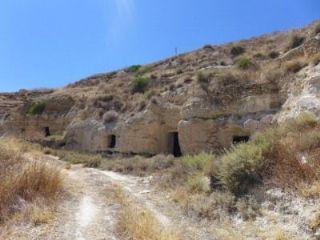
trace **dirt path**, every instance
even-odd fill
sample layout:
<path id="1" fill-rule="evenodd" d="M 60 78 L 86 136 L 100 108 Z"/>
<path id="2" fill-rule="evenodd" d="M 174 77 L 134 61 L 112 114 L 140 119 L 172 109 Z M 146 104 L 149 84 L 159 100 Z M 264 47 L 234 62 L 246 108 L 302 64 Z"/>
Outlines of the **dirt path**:
<path id="1" fill-rule="evenodd" d="M 102 174 L 97 174 L 96 170 L 83 168 L 76 166 L 67 171 L 67 180 L 69 189 L 68 189 L 71 195 L 67 201 L 65 201 L 59 209 L 58 218 L 56 225 L 51 232 L 49 239 L 57 239 L 94 240 L 102 240 L 106 239 L 115 240 L 117 239 L 114 229 L 117 207 L 109 204 L 108 203 L 105 189 L 109 185 L 113 183 Z"/>
<path id="2" fill-rule="evenodd" d="M 31 226 L 26 227 L 22 226 L 19 231 L 24 233 L 24 237 L 14 238 L 11 239 L 36 240 L 120 240 L 116 232 L 116 221 L 118 212 L 120 205 L 111 200 L 113 196 L 113 192 L 108 192 L 109 186 L 117 185 L 140 206 L 150 211 L 155 219 L 166 229 L 173 231 L 181 236 L 182 240 L 211 240 L 216 239 L 206 234 L 205 229 L 199 227 L 198 222 L 191 222 L 169 201 L 165 193 L 157 191 L 150 183 L 152 177 L 147 177 L 143 178 L 131 176 L 127 176 L 112 172 L 86 168 L 76 165 L 67 170 L 63 170 L 68 195 L 63 199 L 57 209 L 56 219 L 51 223 L 35 227 Z M 59 165 L 65 164 L 53 158 L 52 161 Z"/>

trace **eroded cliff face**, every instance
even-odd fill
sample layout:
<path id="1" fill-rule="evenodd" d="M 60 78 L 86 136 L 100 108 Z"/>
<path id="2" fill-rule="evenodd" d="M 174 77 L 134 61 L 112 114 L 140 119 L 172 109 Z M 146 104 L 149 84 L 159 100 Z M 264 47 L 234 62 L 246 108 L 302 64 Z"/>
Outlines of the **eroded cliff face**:
<path id="1" fill-rule="evenodd" d="M 301 111 L 310 110 L 320 117 L 320 100 L 319 96 L 320 82 L 320 54 L 320 34 L 313 34 L 314 24 L 303 29 L 261 37 L 222 46 L 206 46 L 199 50 L 145 66 L 124 69 L 117 72 L 93 76 L 61 89 L 41 91 L 24 91 L 14 94 L 0 94 L 0 130 L 2 134 L 16 134 L 32 140 L 41 141 L 59 139 L 64 147 L 82 151 L 148 154 L 168 153 L 176 155 L 197 153 L 203 151 L 215 152 L 241 141 L 247 141 L 254 132 L 276 121 L 280 121 L 297 116 Z M 290 39 L 297 34 L 305 39 L 302 45 L 290 50 L 286 49 Z M 142 78 L 149 80 L 144 89 L 134 92 L 134 83 Z M 244 52 L 236 55 L 231 52 L 235 46 L 243 48 Z M 103 119 L 108 112 L 110 120 Z"/>

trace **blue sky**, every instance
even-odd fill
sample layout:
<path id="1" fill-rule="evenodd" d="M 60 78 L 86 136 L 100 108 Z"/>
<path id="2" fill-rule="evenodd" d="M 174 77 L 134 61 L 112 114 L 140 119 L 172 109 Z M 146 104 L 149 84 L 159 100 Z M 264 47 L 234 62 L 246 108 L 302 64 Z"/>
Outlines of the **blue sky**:
<path id="1" fill-rule="evenodd" d="M 199 48 L 208 43 L 217 44 L 250 37 L 270 32 L 300 27 L 320 18 L 320 0 L 269 0 L 265 1 L 251 0 L 163 0 L 159 1 L 151 0 L 0 0 L 0 91 L 13 91 L 24 88 L 53 87 L 59 87 L 93 74 L 115 70 L 125 66 L 152 62 L 173 55 L 175 47 L 179 47 L 179 53 Z"/>

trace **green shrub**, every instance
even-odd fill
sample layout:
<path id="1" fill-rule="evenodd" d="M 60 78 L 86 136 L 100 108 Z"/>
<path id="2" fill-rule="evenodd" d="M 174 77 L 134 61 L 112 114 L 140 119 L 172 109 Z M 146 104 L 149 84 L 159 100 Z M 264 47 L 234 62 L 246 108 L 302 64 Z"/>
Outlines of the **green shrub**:
<path id="1" fill-rule="evenodd" d="M 36 102 L 32 104 L 27 111 L 27 114 L 32 116 L 37 115 L 41 115 L 44 111 L 46 107 L 46 103 L 44 102 Z"/>
<path id="2" fill-rule="evenodd" d="M 288 47 L 288 50 L 296 48 L 303 44 L 305 40 L 305 37 L 300 36 L 296 35 L 292 37 Z"/>
<path id="3" fill-rule="evenodd" d="M 250 59 L 246 58 L 247 57 L 244 57 L 240 58 L 237 62 L 237 67 L 243 70 L 246 70 L 253 66 L 253 64 Z"/>
<path id="4" fill-rule="evenodd" d="M 181 159 L 182 163 L 183 166 L 197 170 L 204 170 L 208 167 L 209 167 L 210 162 L 214 160 L 214 156 L 211 154 L 207 154 L 209 153 L 202 152 L 202 153 L 195 155 L 187 155 L 183 156 L 182 161 Z"/>
<path id="5" fill-rule="evenodd" d="M 128 68 L 129 72 L 135 73 L 135 72 L 139 71 L 139 70 L 141 67 L 141 65 L 133 65 Z"/>
<path id="6" fill-rule="evenodd" d="M 245 48 L 241 46 L 234 46 L 232 47 L 230 52 L 232 56 L 238 56 L 244 53 L 245 52 Z"/>
<path id="7" fill-rule="evenodd" d="M 227 151 L 225 155 L 222 157 L 221 164 L 218 175 L 222 185 L 231 192 L 236 195 L 240 195 L 246 193 L 249 187 L 261 181 L 259 173 L 263 167 L 265 163 L 265 155 L 270 149 L 271 145 L 266 138 L 260 137 L 259 139 L 248 143 L 240 144 Z"/>
<path id="8" fill-rule="evenodd" d="M 137 93 L 143 93 L 147 90 L 149 85 L 150 85 L 150 79 L 145 77 L 140 76 L 136 78 L 132 83 L 131 88 L 131 92 L 132 94 Z"/>

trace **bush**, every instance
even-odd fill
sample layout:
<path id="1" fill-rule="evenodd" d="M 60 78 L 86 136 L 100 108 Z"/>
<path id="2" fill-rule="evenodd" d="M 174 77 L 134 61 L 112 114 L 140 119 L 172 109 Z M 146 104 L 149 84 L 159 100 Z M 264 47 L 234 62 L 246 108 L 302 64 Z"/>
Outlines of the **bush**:
<path id="1" fill-rule="evenodd" d="M 231 55 L 235 57 L 236 56 L 238 56 L 244 53 L 245 52 L 245 48 L 241 46 L 233 46 L 231 49 L 230 54 L 231 52 Z"/>
<path id="2" fill-rule="evenodd" d="M 313 167 L 313 159 L 319 159 L 320 139 L 320 135 L 317 129 L 318 123 L 316 116 L 309 112 L 303 112 L 295 119 L 289 120 L 281 125 L 268 128 L 255 135 L 251 141 L 233 147 L 221 156 L 221 162 L 217 170 L 215 169 L 209 173 L 210 176 L 218 179 L 220 184 L 234 194 L 238 196 L 247 192 L 249 188 L 262 181 L 262 176 L 270 177 L 279 184 L 290 187 L 295 187 L 300 181 L 312 181 L 317 175 L 318 167 Z M 310 158 L 307 154 L 314 153 L 318 153 Z M 303 159 L 301 153 L 309 153 L 304 155 Z M 301 163 L 302 160 L 307 163 Z"/>
<path id="3" fill-rule="evenodd" d="M 147 90 L 149 85 L 150 85 L 150 79 L 145 77 L 140 76 L 136 78 L 132 83 L 131 88 L 131 92 L 132 94 L 137 93 L 143 93 Z"/>
<path id="4" fill-rule="evenodd" d="M 211 154 L 207 154 L 209 153 L 202 152 L 202 153 L 195 155 L 189 155 L 183 156 L 182 160 L 182 165 L 188 168 L 194 169 L 197 170 L 205 170 L 214 159 L 214 156 Z"/>
<path id="5" fill-rule="evenodd" d="M 198 193 L 205 192 L 209 191 L 209 185 L 204 176 L 200 175 L 194 175 L 189 177 L 187 182 L 186 185 L 189 192 L 194 193 Z"/>
<path id="6" fill-rule="evenodd" d="M 307 65 L 306 64 L 300 61 L 291 61 L 286 63 L 285 64 L 285 71 L 288 73 L 297 73 L 303 68 Z"/>
<path id="7" fill-rule="evenodd" d="M 314 113 L 307 111 L 300 113 L 298 117 L 296 118 L 295 122 L 297 125 L 297 127 L 315 127 L 318 122 L 316 115 Z"/>
<path id="8" fill-rule="evenodd" d="M 115 111 L 112 110 L 107 112 L 103 115 L 103 120 L 105 124 L 109 123 L 116 122 L 118 118 L 118 113 Z"/>
<path id="9" fill-rule="evenodd" d="M 253 64 L 250 59 L 246 58 L 247 57 L 244 57 L 240 58 L 237 62 L 237 67 L 243 70 L 246 70 L 253 66 Z"/>
<path id="10" fill-rule="evenodd" d="M 296 35 L 292 37 L 289 44 L 288 49 L 288 50 L 296 48 L 303 44 L 305 40 L 305 37 L 300 36 Z"/>
<path id="11" fill-rule="evenodd" d="M 35 102 L 37 103 L 32 103 L 32 104 L 27 111 L 27 114 L 32 116 L 37 115 L 41 115 L 44 111 L 46 107 L 46 103 L 44 102 Z"/>
<path id="12" fill-rule="evenodd" d="M 269 57 L 272 59 L 278 58 L 280 54 L 278 53 L 280 52 L 273 51 L 269 53 Z"/>
<path id="13" fill-rule="evenodd" d="M 141 65 L 133 65 L 129 67 L 128 70 L 130 72 L 134 73 L 138 71 L 139 71 L 139 70 L 141 67 Z"/>
<path id="14" fill-rule="evenodd" d="M 260 174 L 259 174 L 265 163 L 264 155 L 270 150 L 270 144 L 265 138 L 261 138 L 255 141 L 244 144 L 240 144 L 227 151 L 225 155 L 222 157 L 221 164 L 218 175 L 222 185 L 235 195 L 240 195 L 246 193 L 249 187 L 261 181 Z"/>
<path id="15" fill-rule="evenodd" d="M 197 77 L 198 82 L 201 83 L 209 83 L 210 79 L 210 74 L 202 72 L 198 72 Z"/>

